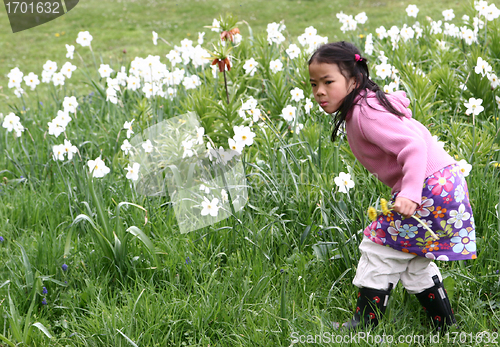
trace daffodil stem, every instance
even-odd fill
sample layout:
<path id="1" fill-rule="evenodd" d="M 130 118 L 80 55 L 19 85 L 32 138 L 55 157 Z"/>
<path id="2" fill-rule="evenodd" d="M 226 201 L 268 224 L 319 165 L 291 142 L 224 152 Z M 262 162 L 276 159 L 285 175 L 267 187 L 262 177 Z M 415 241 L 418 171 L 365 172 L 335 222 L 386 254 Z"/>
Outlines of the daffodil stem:
<path id="1" fill-rule="evenodd" d="M 438 240 L 439 238 L 429 227 L 426 223 L 425 223 L 418 217 L 414 215 L 412 215 L 411 218 L 413 218 L 421 224 L 430 234 L 433 240 Z M 388 209 L 387 212 L 393 210 L 393 206 L 394 205 L 390 204 L 385 207 L 386 208 Z M 384 200 L 385 202 L 385 199 L 381 199 Z M 386 214 L 385 212 L 382 213 Z M 384 211 L 384 206 L 383 209 Z"/>
<path id="2" fill-rule="evenodd" d="M 414 218 L 416 220 L 430 233 L 433 240 L 438 240 L 439 238 L 429 227 L 426 223 L 423 222 L 420 218 L 413 215 L 412 218 Z"/>

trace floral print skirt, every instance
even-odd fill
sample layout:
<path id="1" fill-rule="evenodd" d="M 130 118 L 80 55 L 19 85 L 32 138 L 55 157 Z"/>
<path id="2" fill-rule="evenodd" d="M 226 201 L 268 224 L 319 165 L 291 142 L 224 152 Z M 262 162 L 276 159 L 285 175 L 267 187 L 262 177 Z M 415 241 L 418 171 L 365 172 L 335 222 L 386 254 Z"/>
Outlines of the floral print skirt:
<path id="1" fill-rule="evenodd" d="M 422 203 L 416 210 L 415 214 L 435 232 L 440 239 L 434 241 L 429 232 L 418 222 L 413 218 L 405 218 L 395 212 L 391 212 L 386 215 L 381 215 L 364 230 L 364 235 L 374 242 L 404 252 L 427 258 L 446 261 L 472 259 L 477 257 L 476 250 L 475 225 L 471 207 L 469 201 L 469 196 L 466 181 L 458 165 L 453 164 L 436 172 L 425 180 L 422 193 Z M 396 192 L 392 199 L 391 204 L 397 196 Z"/>

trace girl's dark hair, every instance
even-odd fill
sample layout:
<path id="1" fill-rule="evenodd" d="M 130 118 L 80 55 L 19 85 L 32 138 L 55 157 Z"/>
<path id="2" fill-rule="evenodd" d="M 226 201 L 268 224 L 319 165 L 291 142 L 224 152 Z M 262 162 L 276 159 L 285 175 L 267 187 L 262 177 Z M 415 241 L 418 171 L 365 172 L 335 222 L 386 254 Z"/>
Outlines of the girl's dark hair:
<path id="1" fill-rule="evenodd" d="M 387 98 L 385 92 L 374 82 L 369 77 L 369 72 L 366 58 L 361 56 L 361 52 L 353 44 L 343 41 L 325 44 L 319 47 L 310 58 L 308 64 L 317 63 L 337 64 L 342 75 L 347 79 L 354 77 L 356 81 L 356 87 L 345 98 L 335 116 L 335 125 L 331 137 L 332 143 L 336 139 L 338 130 L 344 122 L 354 103 L 354 100 L 360 92 L 367 89 L 376 93 L 376 97 L 382 106 L 390 112 L 398 116 L 404 116 L 402 113 L 395 109 Z M 366 102 L 367 93 L 365 93 L 364 98 Z"/>

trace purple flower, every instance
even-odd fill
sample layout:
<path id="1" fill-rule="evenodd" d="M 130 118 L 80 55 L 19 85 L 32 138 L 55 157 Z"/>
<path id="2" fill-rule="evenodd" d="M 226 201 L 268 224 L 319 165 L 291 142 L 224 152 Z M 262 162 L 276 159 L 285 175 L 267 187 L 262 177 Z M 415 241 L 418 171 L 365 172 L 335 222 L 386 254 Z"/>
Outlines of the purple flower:
<path id="1" fill-rule="evenodd" d="M 496 274 L 499 274 L 500 270 L 496 270 Z"/>
<path id="2" fill-rule="evenodd" d="M 284 269 L 280 269 L 280 273 L 284 273 Z"/>
<path id="3" fill-rule="evenodd" d="M 42 305 L 47 305 L 47 302 L 45 298 L 43 298 L 42 303 Z"/>
<path id="4" fill-rule="evenodd" d="M 67 264 L 63 264 L 62 267 L 62 269 L 65 273 L 68 269 L 68 265 Z"/>
<path id="5" fill-rule="evenodd" d="M 47 294 L 48 292 L 46 287 L 43 287 L 42 292 L 42 294 Z"/>
<path id="6" fill-rule="evenodd" d="M 1 235 L 0 238 L 0 242 L 4 242 L 4 239 Z"/>
<path id="7" fill-rule="evenodd" d="M 190 258 L 188 256 L 185 261 L 187 263 L 185 264 L 190 264 L 191 262 Z"/>

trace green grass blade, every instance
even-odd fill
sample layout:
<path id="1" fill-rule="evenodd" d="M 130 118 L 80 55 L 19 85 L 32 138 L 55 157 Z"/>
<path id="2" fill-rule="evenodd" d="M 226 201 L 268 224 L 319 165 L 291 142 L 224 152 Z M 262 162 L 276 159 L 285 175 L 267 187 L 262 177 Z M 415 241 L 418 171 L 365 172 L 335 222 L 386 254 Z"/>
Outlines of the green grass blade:
<path id="1" fill-rule="evenodd" d="M 118 333 L 119 332 L 132 346 L 137 347 L 139 346 L 131 340 L 131 339 L 118 329 L 116 329 Z"/>
<path id="2" fill-rule="evenodd" d="M 4 336 L 1 333 L 0 336 L 0 340 L 1 340 L 7 344 L 8 345 L 12 347 L 16 347 L 16 345 L 9 340 Z"/>
<path id="3" fill-rule="evenodd" d="M 43 324 L 39 322 L 36 322 L 31 325 L 36 327 L 41 331 L 50 339 L 54 338 L 51 335 L 48 330 Z"/>

